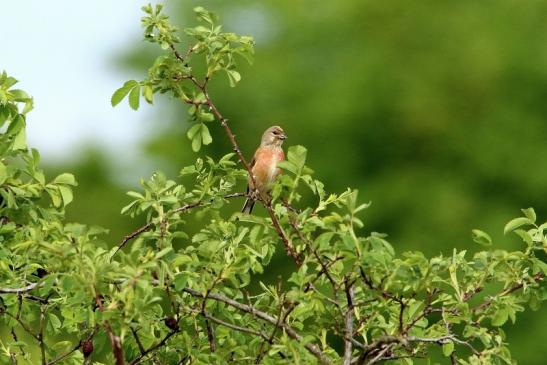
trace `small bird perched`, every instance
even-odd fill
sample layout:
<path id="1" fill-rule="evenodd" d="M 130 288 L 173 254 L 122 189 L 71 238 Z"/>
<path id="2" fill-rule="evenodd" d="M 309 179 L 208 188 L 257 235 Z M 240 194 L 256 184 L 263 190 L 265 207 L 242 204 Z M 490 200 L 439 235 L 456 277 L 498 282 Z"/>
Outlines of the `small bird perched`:
<path id="1" fill-rule="evenodd" d="M 257 198 L 258 197 L 252 195 L 256 192 L 261 195 L 265 196 L 270 190 L 272 184 L 280 173 L 280 169 L 277 167 L 277 163 L 284 160 L 285 156 L 282 147 L 283 142 L 287 137 L 282 128 L 278 126 L 272 126 L 263 133 L 261 143 L 254 155 L 253 159 L 250 164 L 251 171 L 253 175 L 256 186 L 253 185 L 253 180 L 249 176 L 247 192 L 248 196 L 242 209 L 242 213 L 251 213 Z"/>

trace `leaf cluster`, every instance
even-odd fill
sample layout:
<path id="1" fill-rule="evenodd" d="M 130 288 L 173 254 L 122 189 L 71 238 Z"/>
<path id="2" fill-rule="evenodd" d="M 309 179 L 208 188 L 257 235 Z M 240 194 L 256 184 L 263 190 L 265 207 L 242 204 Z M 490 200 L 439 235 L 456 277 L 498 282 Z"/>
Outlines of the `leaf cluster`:
<path id="1" fill-rule="evenodd" d="M 360 203 L 356 189 L 330 194 L 306 164 L 308 150 L 302 146 L 289 147 L 286 161 L 278 165 L 283 171 L 268 199 L 258 199 L 269 215 L 230 213 L 229 204 L 235 199 L 247 196 L 238 189 L 250 171 L 227 122 L 215 105 L 207 89 L 209 79 L 224 70 L 235 83 L 235 56 L 252 52 L 250 38 L 222 32 L 215 16 L 201 7 L 195 9 L 200 25 L 185 31 L 195 42 L 183 57 L 175 47 L 180 38 L 159 7 L 146 6 L 143 21 L 146 39 L 157 44 L 167 52 L 156 60 L 144 82 L 129 81 L 112 95 L 113 106 L 129 95 L 130 106 L 138 108 L 141 94 L 151 103 L 156 92 L 168 93 L 188 105 L 194 124 L 187 133 L 195 150 L 212 141 L 206 122 L 224 130 L 235 151 L 217 160 L 204 156 L 182 169 L 177 180 L 158 172 L 142 182 L 140 191 L 127 192 L 131 200 L 120 213 L 145 218 L 146 224 L 127 234 L 116 246 L 100 241 L 104 229 L 64 222 L 64 207 L 72 201 L 73 175 L 61 174 L 47 184 L 36 150 L 29 151 L 24 140 L 26 112 L 32 100 L 24 93 L 11 90 L 14 80 L 2 74 L 0 113 L 7 127 L 0 137 L 2 149 L 0 172 L 0 322 L 10 333 L 0 333 L 0 358 L 13 363 L 72 364 L 88 363 L 171 364 L 374 364 L 390 360 L 393 364 L 412 364 L 416 359 L 429 357 L 436 346 L 454 365 L 514 364 L 502 325 L 517 321 L 517 314 L 528 308 L 536 311 L 545 299 L 547 223 L 539 224 L 531 207 L 506 225 L 505 232 L 514 235 L 522 249 L 510 252 L 493 248 L 470 255 L 464 250 L 429 258 L 420 252 L 397 253 L 384 234 L 367 231 L 363 216 L 370 203 Z M 288 281 L 262 282 L 256 276 L 270 269 L 275 252 L 286 254 L 294 263 Z M 207 72 L 199 78 L 188 58 L 201 53 Z M 481 245 L 495 247 L 488 233 L 474 229 L 471 238 Z M 192 232 L 187 223 L 188 218 L 200 221 L 200 229 Z"/>

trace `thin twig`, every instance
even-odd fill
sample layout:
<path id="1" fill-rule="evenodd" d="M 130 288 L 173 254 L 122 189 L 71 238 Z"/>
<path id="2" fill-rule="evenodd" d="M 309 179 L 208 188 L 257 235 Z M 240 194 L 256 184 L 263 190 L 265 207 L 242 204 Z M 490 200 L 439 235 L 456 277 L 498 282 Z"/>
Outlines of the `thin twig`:
<path id="1" fill-rule="evenodd" d="M 72 349 L 65 353 L 48 362 L 47 365 L 52 365 L 58 362 L 59 362 L 72 354 L 76 351 L 81 348 L 83 341 L 79 341 L 77 345 L 75 345 Z M 96 333 L 98 329 L 96 326 L 88 337 L 87 337 L 85 341 L 89 341 L 93 338 Z"/>
<path id="2" fill-rule="evenodd" d="M 46 307 L 45 305 L 41 305 L 40 310 L 40 314 L 39 318 L 40 326 L 39 334 L 38 335 L 40 348 L 42 365 L 47 365 L 47 363 L 45 351 L 45 341 L 44 337 L 45 323 L 45 315 Z"/>
<path id="3" fill-rule="evenodd" d="M 36 288 L 41 283 L 32 283 L 24 287 L 18 288 L 0 288 L 0 294 L 19 294 L 28 292 Z"/>
<path id="4" fill-rule="evenodd" d="M 147 349 L 139 356 L 135 359 L 130 362 L 130 365 L 135 365 L 141 363 L 143 360 L 143 358 L 152 353 L 166 344 L 166 343 L 171 337 L 179 332 L 178 328 L 177 330 L 173 330 L 173 331 L 168 333 L 161 341 Z"/>
<path id="5" fill-rule="evenodd" d="M 115 256 L 129 241 L 137 237 L 150 229 L 154 226 L 154 222 L 149 222 L 136 230 L 128 234 L 118 243 L 116 251 L 112 254 L 111 258 Z M 193 208 L 202 206 L 206 205 L 202 200 L 192 203 L 186 204 L 180 207 L 167 212 L 163 220 L 160 224 L 164 223 L 169 216 L 175 214 L 184 212 Z M 234 193 L 223 196 L 224 199 L 228 199 L 246 196 L 246 193 Z"/>
<path id="6" fill-rule="evenodd" d="M 35 333 L 21 320 L 12 314 L 7 311 L 3 311 L 5 312 L 0 312 L 0 314 L 4 314 L 12 318 L 17 321 L 22 328 L 30 335 L 39 342 L 40 340 L 39 336 Z"/>
<path id="7" fill-rule="evenodd" d="M 261 319 L 275 326 L 278 323 L 276 318 L 249 305 L 246 305 L 238 302 L 221 294 L 211 293 L 208 298 L 227 304 L 235 308 L 252 315 L 257 318 Z M 323 353 L 319 347 L 312 343 L 306 342 L 303 346 L 324 365 L 333 365 L 333 362 Z M 282 323 L 279 327 L 284 330 L 287 335 L 298 342 L 301 342 L 303 338 L 291 327 L 287 323 Z M 204 297 L 203 293 L 190 288 L 182 288 L 183 291 L 195 297 L 203 298 Z"/>
<path id="8" fill-rule="evenodd" d="M 223 128 L 239 160 L 247 172 L 252 183 L 252 186 L 256 186 L 255 178 L 250 165 L 243 155 L 237 142 L 235 136 L 228 123 L 228 119 L 223 116 L 217 108 L 209 94 L 207 87 L 208 77 L 201 85 L 193 75 L 191 75 L 185 78 L 189 78 L 203 94 L 205 98 L 205 102 Z M 301 260 L 299 256 L 292 246 L 272 208 L 271 203 L 258 194 L 258 199 L 264 206 L 268 212 L 272 221 L 274 228 L 284 244 L 287 254 L 294 259 L 297 266 L 300 266 Z M 180 60 L 185 65 L 187 65 L 186 60 L 177 50 L 174 44 L 169 44 L 170 47 L 174 53 L 176 58 Z"/>

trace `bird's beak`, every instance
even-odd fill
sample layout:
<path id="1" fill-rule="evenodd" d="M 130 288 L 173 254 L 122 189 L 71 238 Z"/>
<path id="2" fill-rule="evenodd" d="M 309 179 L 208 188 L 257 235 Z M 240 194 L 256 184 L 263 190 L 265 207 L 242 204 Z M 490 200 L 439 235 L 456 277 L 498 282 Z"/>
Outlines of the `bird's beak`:
<path id="1" fill-rule="evenodd" d="M 286 134 L 282 134 L 278 137 L 282 140 L 283 140 L 287 139 L 287 135 Z"/>

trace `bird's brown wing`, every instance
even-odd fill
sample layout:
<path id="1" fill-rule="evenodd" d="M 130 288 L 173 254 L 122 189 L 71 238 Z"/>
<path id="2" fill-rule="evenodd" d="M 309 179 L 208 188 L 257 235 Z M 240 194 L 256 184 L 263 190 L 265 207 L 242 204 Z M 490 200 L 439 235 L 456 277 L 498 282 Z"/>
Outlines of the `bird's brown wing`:
<path id="1" fill-rule="evenodd" d="M 250 214 L 251 213 L 255 203 L 254 199 L 253 199 L 249 196 L 250 188 L 250 179 L 249 177 L 249 182 L 247 188 L 246 193 L 248 197 L 245 201 L 242 211 L 242 213 Z M 249 164 L 249 167 L 251 172 L 256 163 L 256 153 L 255 155 Z"/>

